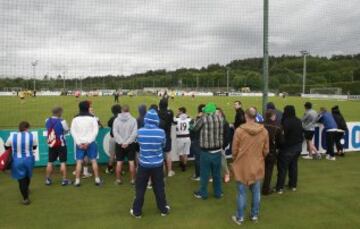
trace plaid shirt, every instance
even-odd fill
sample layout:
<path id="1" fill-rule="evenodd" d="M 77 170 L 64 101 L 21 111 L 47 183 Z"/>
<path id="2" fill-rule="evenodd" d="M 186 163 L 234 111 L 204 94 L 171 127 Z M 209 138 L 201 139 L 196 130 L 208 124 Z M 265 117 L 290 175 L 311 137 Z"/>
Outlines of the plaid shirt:
<path id="1" fill-rule="evenodd" d="M 209 150 L 217 150 L 222 148 L 223 144 L 223 130 L 224 122 L 223 118 L 219 116 L 214 113 L 215 114 L 205 114 L 195 122 L 193 129 L 195 131 L 200 131 L 200 146 L 202 149 Z"/>

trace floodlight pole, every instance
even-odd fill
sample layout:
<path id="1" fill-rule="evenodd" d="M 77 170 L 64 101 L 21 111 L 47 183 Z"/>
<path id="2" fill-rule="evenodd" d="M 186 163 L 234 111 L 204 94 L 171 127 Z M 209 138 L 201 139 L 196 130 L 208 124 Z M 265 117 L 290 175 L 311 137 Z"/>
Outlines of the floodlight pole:
<path id="1" fill-rule="evenodd" d="M 226 75 L 227 79 L 226 77 L 227 82 L 226 85 L 227 89 L 227 93 L 229 93 L 229 73 L 230 69 L 228 66 L 226 69 Z"/>
<path id="2" fill-rule="evenodd" d="M 66 82 L 65 73 L 66 73 L 64 70 L 63 75 L 63 90 L 65 93 Z"/>
<path id="3" fill-rule="evenodd" d="M 263 90 L 262 107 L 262 111 L 264 115 L 266 111 L 266 105 L 268 101 L 268 81 L 269 73 L 268 54 L 269 56 L 268 49 L 268 38 L 269 18 L 269 0 L 264 0 L 263 13 Z"/>
<path id="4" fill-rule="evenodd" d="M 306 63 L 307 59 L 306 60 L 307 56 L 308 54 L 309 56 L 309 52 L 305 50 L 303 50 L 299 52 L 303 55 L 304 62 L 303 63 L 303 81 L 302 90 L 302 94 L 305 94 L 306 92 L 306 81 L 307 67 Z"/>
<path id="5" fill-rule="evenodd" d="M 38 63 L 38 60 L 35 60 L 35 61 L 31 63 L 33 72 L 33 91 L 37 90 L 36 89 L 36 67 Z"/>

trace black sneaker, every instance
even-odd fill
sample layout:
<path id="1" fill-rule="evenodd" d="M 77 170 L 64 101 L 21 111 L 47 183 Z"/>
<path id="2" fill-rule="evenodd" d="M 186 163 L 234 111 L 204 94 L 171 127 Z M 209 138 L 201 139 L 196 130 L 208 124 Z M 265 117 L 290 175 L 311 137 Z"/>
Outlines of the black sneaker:
<path id="1" fill-rule="evenodd" d="M 162 212 L 161 215 L 162 217 L 163 215 L 163 217 L 168 215 L 170 212 L 170 207 L 171 206 L 167 205 L 164 207 L 167 209 L 166 212 Z"/>
<path id="2" fill-rule="evenodd" d="M 204 199 L 202 200 L 208 199 L 204 197 L 198 192 L 194 192 L 193 195 L 195 198 L 200 199 Z"/>

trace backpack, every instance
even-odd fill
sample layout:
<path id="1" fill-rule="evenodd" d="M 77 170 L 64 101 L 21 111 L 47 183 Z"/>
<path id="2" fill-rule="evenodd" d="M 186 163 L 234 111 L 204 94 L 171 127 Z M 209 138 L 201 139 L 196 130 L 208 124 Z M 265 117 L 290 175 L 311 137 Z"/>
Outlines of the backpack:
<path id="1" fill-rule="evenodd" d="M 11 151 L 12 153 L 11 149 L 6 150 L 4 153 L 3 152 L 0 156 L 0 171 L 4 171 L 10 168 L 12 160 L 12 156 Z"/>
<path id="2" fill-rule="evenodd" d="M 55 148 L 60 147 L 62 146 L 62 142 L 59 136 L 57 136 L 54 128 L 57 123 L 57 121 L 54 121 L 50 127 L 47 132 L 47 141 L 49 148 Z"/>

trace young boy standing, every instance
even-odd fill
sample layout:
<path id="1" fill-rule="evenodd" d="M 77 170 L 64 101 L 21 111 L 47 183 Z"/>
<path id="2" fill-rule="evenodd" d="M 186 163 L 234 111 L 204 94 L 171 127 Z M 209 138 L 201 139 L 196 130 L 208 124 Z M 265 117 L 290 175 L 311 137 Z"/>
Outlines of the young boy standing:
<path id="1" fill-rule="evenodd" d="M 190 137 L 190 132 L 189 128 L 190 128 L 191 119 L 186 113 L 186 108 L 181 106 L 178 110 L 178 116 L 173 120 L 176 124 L 176 138 L 177 152 L 180 158 L 180 166 L 182 170 L 182 171 L 186 171 L 187 160 L 190 153 L 191 140 Z"/>

